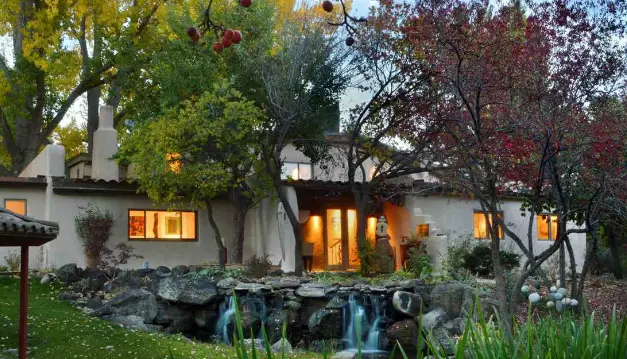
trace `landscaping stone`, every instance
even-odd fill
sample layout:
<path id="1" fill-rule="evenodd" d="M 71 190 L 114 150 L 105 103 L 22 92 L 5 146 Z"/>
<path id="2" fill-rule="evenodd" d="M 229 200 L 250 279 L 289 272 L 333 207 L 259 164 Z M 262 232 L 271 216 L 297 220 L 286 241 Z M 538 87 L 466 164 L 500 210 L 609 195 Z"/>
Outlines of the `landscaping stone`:
<path id="1" fill-rule="evenodd" d="M 411 319 L 407 319 L 395 323 L 389 327 L 386 333 L 386 336 L 388 340 L 394 343 L 397 341 L 406 350 L 417 350 L 418 336 L 418 328 L 415 322 Z"/>
<path id="2" fill-rule="evenodd" d="M 466 318 L 456 318 L 452 320 L 444 323 L 443 324 L 443 328 L 445 328 L 451 336 L 459 336 L 463 334 L 465 329 L 466 322 Z"/>
<path id="3" fill-rule="evenodd" d="M 293 353 L 293 349 L 292 346 L 288 340 L 281 339 L 271 345 L 271 350 L 276 353 L 282 353 L 289 354 Z"/>
<path id="4" fill-rule="evenodd" d="M 329 292 L 330 287 L 320 283 L 307 283 L 302 285 L 295 290 L 295 294 L 298 296 L 308 298 L 324 298 Z"/>
<path id="5" fill-rule="evenodd" d="M 295 277 L 287 277 L 283 278 L 279 277 L 280 278 L 268 278 L 265 282 L 265 284 L 270 286 L 274 289 L 297 288 L 301 285 L 301 283 L 299 279 Z"/>
<path id="6" fill-rule="evenodd" d="M 158 311 L 154 322 L 177 332 L 185 332 L 193 329 L 194 325 L 196 324 L 194 314 L 189 308 L 180 307 L 161 302 L 162 303 L 158 303 Z"/>
<path id="7" fill-rule="evenodd" d="M 240 282 L 234 288 L 235 292 L 240 292 L 259 293 L 265 290 L 266 288 L 264 284 L 254 283 L 246 283 Z"/>
<path id="8" fill-rule="evenodd" d="M 157 315 L 158 311 L 157 302 L 154 295 L 152 293 L 142 289 L 137 290 L 127 290 L 106 303 L 111 307 L 114 313 L 121 316 L 127 316 L 132 315 L 142 318 L 144 323 L 148 324 L 153 322 Z"/>
<path id="9" fill-rule="evenodd" d="M 190 268 L 187 266 L 183 265 L 179 265 L 174 267 L 173 267 L 171 271 L 173 275 L 177 276 L 181 276 L 189 273 L 190 272 Z"/>
<path id="10" fill-rule="evenodd" d="M 325 309 L 321 309 L 312 314 L 308 321 L 308 328 L 310 333 L 316 337 L 328 339 L 333 338 L 340 338 L 342 335 L 342 312 L 339 310 Z"/>
<path id="11" fill-rule="evenodd" d="M 422 327 L 424 331 L 429 331 L 442 325 L 446 321 L 447 317 L 446 313 L 442 309 L 438 308 L 425 314 L 421 317 L 417 317 L 417 322 L 420 318 L 422 321 Z"/>
<path id="12" fill-rule="evenodd" d="M 206 308 L 208 309 L 203 308 L 195 311 L 194 314 L 194 319 L 197 326 L 201 328 L 209 328 L 213 329 L 219 319 L 219 313 L 215 309 L 211 308 Z"/>
<path id="13" fill-rule="evenodd" d="M 456 318 L 465 315 L 465 310 L 461 311 L 464 304 L 469 310 L 470 305 L 472 305 L 474 289 L 462 283 L 452 282 L 454 283 L 445 283 L 436 285 L 433 289 L 430 295 L 430 308 L 433 309 L 439 308 L 443 310 L 449 318 Z"/>
<path id="14" fill-rule="evenodd" d="M 326 352 L 326 353 L 339 351 L 344 349 L 344 342 L 339 339 L 329 339 L 325 340 L 314 340 L 310 342 L 309 349 L 311 351 L 321 353 Z"/>
<path id="15" fill-rule="evenodd" d="M 296 301 L 288 301 L 285 303 L 285 307 L 290 310 L 295 311 L 301 310 L 302 304 Z"/>
<path id="16" fill-rule="evenodd" d="M 64 301 L 75 301 L 80 296 L 76 293 L 68 292 L 62 292 L 58 294 L 58 299 Z"/>
<path id="17" fill-rule="evenodd" d="M 81 272 L 75 263 L 70 263 L 72 264 L 67 264 L 61 267 L 56 271 L 56 275 L 59 280 L 64 283 L 73 283 L 81 280 Z"/>
<path id="18" fill-rule="evenodd" d="M 423 305 L 421 296 L 413 293 L 401 291 L 396 291 L 393 295 L 392 303 L 394 308 L 398 311 L 404 314 L 414 317 L 422 313 L 423 309 Z"/>
<path id="19" fill-rule="evenodd" d="M 148 332 L 158 332 L 163 331 L 163 328 L 157 325 L 153 325 L 144 323 L 142 318 L 137 316 L 131 315 L 127 316 L 115 315 L 111 315 L 102 318 L 105 320 L 116 323 L 123 327 L 131 329 L 147 331 Z"/>
<path id="20" fill-rule="evenodd" d="M 287 324 L 286 331 L 286 335 L 288 340 L 294 343 L 298 342 L 302 336 L 302 325 L 298 313 L 293 311 L 285 310 L 278 310 L 272 312 L 267 318 L 265 323 L 266 333 L 271 343 L 281 339 L 282 337 L 283 326 Z"/>
<path id="21" fill-rule="evenodd" d="M 160 299 L 184 304 L 197 305 L 206 305 L 215 301 L 219 298 L 216 284 L 207 277 L 194 278 L 175 276 L 171 276 L 161 280 L 158 288 L 157 295 Z"/>
<path id="22" fill-rule="evenodd" d="M 48 274 L 43 274 L 45 275 L 41 278 L 40 283 L 43 285 L 49 284 L 51 281 L 51 276 Z"/>
<path id="23" fill-rule="evenodd" d="M 235 288 L 239 283 L 238 279 L 230 278 L 231 277 L 220 280 L 217 284 L 217 287 L 221 289 L 230 289 L 228 290 Z"/>
<path id="24" fill-rule="evenodd" d="M 170 275 L 171 274 L 171 270 L 168 267 L 164 266 L 158 266 L 155 270 L 155 272 L 158 276 L 162 278 Z"/>
<path id="25" fill-rule="evenodd" d="M 429 339 L 432 344 L 441 346 L 444 351 L 446 355 L 450 355 L 454 354 L 455 344 L 453 339 L 449 333 L 445 328 L 435 328 L 427 334 L 427 338 Z"/>
<path id="26" fill-rule="evenodd" d="M 346 300 L 343 299 L 338 296 L 339 297 L 334 297 L 327 303 L 326 308 L 327 309 L 343 309 L 346 305 L 347 304 Z"/>

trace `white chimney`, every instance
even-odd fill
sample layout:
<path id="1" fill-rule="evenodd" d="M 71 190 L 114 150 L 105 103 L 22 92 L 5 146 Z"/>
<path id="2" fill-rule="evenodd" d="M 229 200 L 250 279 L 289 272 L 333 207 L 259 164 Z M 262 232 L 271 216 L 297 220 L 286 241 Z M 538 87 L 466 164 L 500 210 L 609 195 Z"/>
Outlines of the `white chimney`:
<path id="1" fill-rule="evenodd" d="M 118 163 L 110 158 L 117 154 L 118 144 L 117 132 L 113 127 L 113 107 L 109 106 L 101 106 L 99 114 L 99 125 L 93 136 L 92 161 L 91 178 L 96 180 L 119 181 L 119 170 Z"/>

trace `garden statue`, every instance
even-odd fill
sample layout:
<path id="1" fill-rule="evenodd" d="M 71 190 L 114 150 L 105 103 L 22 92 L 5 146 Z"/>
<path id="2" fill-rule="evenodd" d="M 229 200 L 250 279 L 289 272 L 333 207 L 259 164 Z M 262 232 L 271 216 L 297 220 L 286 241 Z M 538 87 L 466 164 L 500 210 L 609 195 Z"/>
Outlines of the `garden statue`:
<path id="1" fill-rule="evenodd" d="M 387 232 L 388 228 L 387 222 L 384 216 L 381 216 L 377 224 L 376 229 L 375 261 L 379 273 L 390 273 L 394 272 L 395 266 L 393 249 L 390 243 L 390 238 Z"/>

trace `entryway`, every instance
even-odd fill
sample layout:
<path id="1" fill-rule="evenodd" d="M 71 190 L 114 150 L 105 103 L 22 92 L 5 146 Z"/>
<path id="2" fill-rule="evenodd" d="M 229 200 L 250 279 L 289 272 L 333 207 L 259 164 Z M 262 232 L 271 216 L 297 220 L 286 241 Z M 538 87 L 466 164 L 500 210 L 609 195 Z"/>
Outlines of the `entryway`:
<path id="1" fill-rule="evenodd" d="M 359 258 L 357 250 L 357 213 L 355 209 L 343 208 L 330 208 L 325 210 L 325 227 L 324 232 L 326 265 L 327 270 L 356 269 L 359 267 Z"/>

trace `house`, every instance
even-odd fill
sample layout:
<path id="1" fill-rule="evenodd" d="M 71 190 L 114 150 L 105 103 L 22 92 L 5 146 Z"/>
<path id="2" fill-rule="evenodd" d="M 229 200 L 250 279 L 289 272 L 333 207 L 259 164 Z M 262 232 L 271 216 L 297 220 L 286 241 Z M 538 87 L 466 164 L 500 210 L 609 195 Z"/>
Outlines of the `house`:
<path id="1" fill-rule="evenodd" d="M 137 185 L 132 182 L 133 167 L 124 168 L 109 159 L 117 152 L 117 133 L 112 124 L 112 110 L 106 106 L 101 109 L 99 128 L 94 134 L 94 155 L 77 157 L 65 163 L 63 146 L 48 145 L 18 177 L 0 177 L 0 204 L 14 212 L 45 220 L 59 223 L 60 231 L 57 240 L 39 249 L 32 249 L 30 267 L 57 267 L 70 262 L 84 265 L 82 245 L 75 231 L 74 219 L 84 207 L 91 203 L 114 214 L 116 220 L 111 241 L 112 246 L 119 242 L 129 243 L 144 259 L 131 260 L 128 267 L 139 267 L 145 259 L 151 267 L 166 265 L 214 263 L 218 261 L 218 253 L 206 211 L 187 208 L 172 210 L 153 203 L 147 196 L 137 193 Z M 284 152 L 286 184 L 291 206 L 298 212 L 308 250 L 313 251 L 313 270 L 356 268 L 359 264 L 356 249 L 356 211 L 344 168 L 339 164 L 327 169 L 312 164 L 303 154 L 288 146 Z M 472 236 L 478 241 L 487 240 L 486 223 L 478 202 L 447 195 L 441 191 L 429 190 L 434 185 L 426 181 L 414 181 L 415 186 L 423 186 L 427 191 L 381 202 L 368 217 L 368 235 L 374 238 L 374 229 L 380 215 L 387 218 L 392 245 L 395 252 L 397 268 L 401 267 L 404 251 L 403 238 L 416 231 L 426 238 L 430 253 L 439 264 L 449 244 L 459 236 Z M 294 239 L 289 222 L 277 202 L 268 197 L 249 212 L 246 221 L 246 237 L 244 256 L 269 254 L 271 260 L 285 271 L 293 271 L 295 262 Z M 501 206 L 503 218 L 521 238 L 526 238 L 529 217 L 521 216 L 519 197 L 503 198 Z M 533 229 L 535 236 L 534 249 L 536 253 L 549 246 L 555 238 L 556 228 L 549 214 L 538 217 Z M 231 247 L 233 210 L 228 200 L 217 198 L 214 205 L 214 214 L 219 225 L 227 248 Z M 585 253 L 585 234 L 574 234 L 571 238 L 580 271 Z M 339 157 L 342 144 L 338 142 L 333 150 Z M 373 163 L 368 161 L 365 172 L 371 175 Z M 0 264 L 7 253 L 7 249 L 0 249 Z M 514 247 L 506 236 L 503 247 Z"/>

